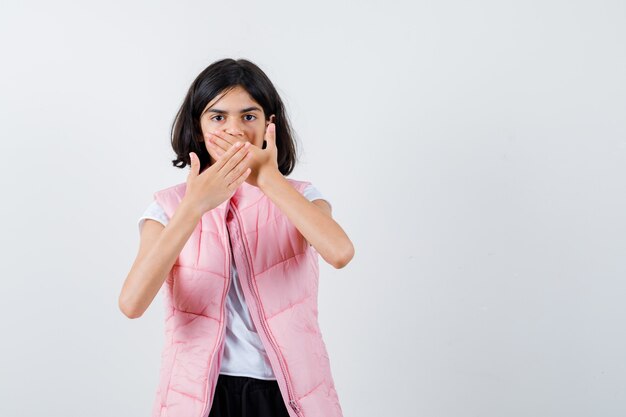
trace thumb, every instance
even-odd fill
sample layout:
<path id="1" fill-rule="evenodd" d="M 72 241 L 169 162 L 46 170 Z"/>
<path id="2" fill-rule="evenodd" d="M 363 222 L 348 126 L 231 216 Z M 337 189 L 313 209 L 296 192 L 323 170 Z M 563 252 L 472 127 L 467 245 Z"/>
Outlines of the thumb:
<path id="1" fill-rule="evenodd" d="M 276 148 L 276 133 L 275 131 L 276 127 L 274 123 L 269 123 L 266 129 L 265 140 L 267 144 L 265 148 L 265 149 L 270 148 Z"/>
<path id="2" fill-rule="evenodd" d="M 191 166 L 190 172 L 188 178 L 193 178 L 199 175 L 199 168 L 200 164 L 196 154 L 194 152 L 190 152 L 189 155 Z"/>

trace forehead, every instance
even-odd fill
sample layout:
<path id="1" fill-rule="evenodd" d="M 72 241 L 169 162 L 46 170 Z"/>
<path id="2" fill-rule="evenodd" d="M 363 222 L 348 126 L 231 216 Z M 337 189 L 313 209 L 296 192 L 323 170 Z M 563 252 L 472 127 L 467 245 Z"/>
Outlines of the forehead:
<path id="1" fill-rule="evenodd" d="M 205 108 L 205 110 L 218 105 L 220 109 L 236 111 L 241 108 L 256 105 L 258 105 L 244 88 L 237 86 L 227 92 L 219 94 L 210 101 Z"/>

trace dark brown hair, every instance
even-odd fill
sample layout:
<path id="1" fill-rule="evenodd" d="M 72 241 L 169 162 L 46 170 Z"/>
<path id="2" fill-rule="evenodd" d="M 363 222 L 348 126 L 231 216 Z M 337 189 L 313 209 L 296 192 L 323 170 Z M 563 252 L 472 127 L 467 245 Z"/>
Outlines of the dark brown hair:
<path id="1" fill-rule="evenodd" d="M 193 151 L 200 159 L 200 173 L 211 164 L 210 157 L 205 145 L 200 125 L 200 116 L 206 105 L 218 95 L 226 92 L 237 86 L 241 86 L 262 108 L 268 122 L 270 115 L 275 114 L 274 121 L 276 128 L 277 163 L 280 172 L 286 176 L 290 174 L 294 168 L 297 160 L 296 151 L 296 145 L 283 103 L 275 87 L 263 71 L 253 63 L 245 59 L 236 60 L 228 58 L 214 62 L 202 71 L 191 84 L 182 104 L 176 115 L 171 131 L 171 141 L 172 147 L 177 156 L 172 162 L 175 167 L 181 168 L 190 165 L 189 153 Z"/>

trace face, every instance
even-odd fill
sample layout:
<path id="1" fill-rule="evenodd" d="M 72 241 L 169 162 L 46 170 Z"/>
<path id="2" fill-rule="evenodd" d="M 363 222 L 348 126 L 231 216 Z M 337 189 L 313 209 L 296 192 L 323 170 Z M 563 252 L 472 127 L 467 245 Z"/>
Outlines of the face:
<path id="1" fill-rule="evenodd" d="M 261 148 L 263 143 L 266 128 L 270 121 L 266 119 L 265 115 L 261 106 L 249 95 L 245 89 L 240 86 L 236 86 L 225 94 L 218 94 L 212 101 L 208 103 L 200 117 L 200 121 L 203 137 L 208 133 L 212 131 L 223 131 L 233 135 L 241 142 L 247 141 Z M 212 150 L 208 150 L 211 158 L 211 163 L 214 163 L 218 157 Z"/>

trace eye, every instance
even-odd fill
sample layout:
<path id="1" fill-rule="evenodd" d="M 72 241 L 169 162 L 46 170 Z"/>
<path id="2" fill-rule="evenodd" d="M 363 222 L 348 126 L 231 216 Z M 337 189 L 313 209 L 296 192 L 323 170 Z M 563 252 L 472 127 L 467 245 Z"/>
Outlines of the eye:
<path id="1" fill-rule="evenodd" d="M 220 115 L 215 115 L 217 116 L 213 116 L 211 119 L 211 120 L 215 120 L 216 117 L 224 117 Z"/>
<path id="2" fill-rule="evenodd" d="M 253 118 L 254 119 L 246 119 L 249 121 L 257 119 L 255 118 L 257 117 L 251 114 L 247 114 L 249 115 L 245 115 L 244 117 L 248 117 L 249 116 Z"/>

